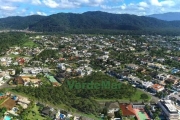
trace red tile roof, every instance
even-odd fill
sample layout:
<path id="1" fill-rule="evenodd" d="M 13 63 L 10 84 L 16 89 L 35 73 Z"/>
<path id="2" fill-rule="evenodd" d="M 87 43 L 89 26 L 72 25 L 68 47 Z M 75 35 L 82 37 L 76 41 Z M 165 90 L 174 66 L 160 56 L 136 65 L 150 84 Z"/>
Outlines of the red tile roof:
<path id="1" fill-rule="evenodd" d="M 135 112 L 131 104 L 120 104 L 120 108 L 122 112 L 122 115 L 125 116 L 130 116 L 135 115 Z"/>
<path id="2" fill-rule="evenodd" d="M 152 88 L 157 91 L 158 91 L 163 88 L 164 88 L 164 87 L 158 84 L 154 84 L 153 86 L 152 84 Z"/>

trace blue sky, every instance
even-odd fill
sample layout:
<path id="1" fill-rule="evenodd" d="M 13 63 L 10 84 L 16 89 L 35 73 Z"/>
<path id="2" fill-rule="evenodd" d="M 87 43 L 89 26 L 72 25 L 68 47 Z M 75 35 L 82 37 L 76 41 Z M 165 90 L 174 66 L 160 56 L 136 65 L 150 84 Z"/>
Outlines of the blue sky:
<path id="1" fill-rule="evenodd" d="M 160 13 L 173 12 L 180 12 L 180 0 L 0 0 L 0 5 L 1 3 L 0 10 L 0 17 L 15 16 L 24 16 L 36 14 L 43 15 L 48 15 L 55 14 L 61 12 L 82 13 L 88 11 L 103 11 L 111 13 L 115 13 L 120 14 L 125 13 L 139 15 L 147 15 Z"/>

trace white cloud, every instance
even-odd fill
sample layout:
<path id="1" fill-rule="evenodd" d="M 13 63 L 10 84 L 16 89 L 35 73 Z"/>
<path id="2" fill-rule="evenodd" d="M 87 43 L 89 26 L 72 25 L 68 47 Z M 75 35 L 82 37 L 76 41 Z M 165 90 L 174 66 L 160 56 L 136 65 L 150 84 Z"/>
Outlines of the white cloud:
<path id="1" fill-rule="evenodd" d="M 160 2 L 157 0 L 150 0 L 151 5 L 158 6 L 162 6 Z"/>
<path id="2" fill-rule="evenodd" d="M 37 13 L 38 15 L 47 16 L 47 14 L 43 12 L 37 11 Z"/>
<path id="3" fill-rule="evenodd" d="M 41 4 L 41 1 L 39 0 L 32 0 L 32 4 L 39 5 Z"/>
<path id="4" fill-rule="evenodd" d="M 139 5 L 141 7 L 148 7 L 148 4 L 145 2 L 140 2 Z"/>
<path id="5" fill-rule="evenodd" d="M 17 7 L 9 6 L 2 6 L 1 5 L 0 10 L 11 11 L 15 10 L 16 8 Z"/>
<path id="6" fill-rule="evenodd" d="M 25 2 L 27 0 L 2 0 L 5 2 Z"/>
<path id="7" fill-rule="evenodd" d="M 176 5 L 176 3 L 174 1 L 170 0 L 167 0 L 160 2 L 162 5 L 167 6 L 171 6 L 172 7 Z"/>
<path id="8" fill-rule="evenodd" d="M 51 8 L 57 8 L 59 5 L 56 1 L 52 0 L 43 0 L 42 2 L 47 6 Z"/>
<path id="9" fill-rule="evenodd" d="M 37 14 L 46 15 L 41 10 L 49 8 L 49 13 L 45 13 L 47 14 L 52 14 L 50 11 L 55 11 L 54 13 L 63 9 L 66 9 L 67 11 L 76 12 L 76 8 L 86 7 L 94 10 L 100 10 L 113 13 L 126 13 L 140 15 L 147 15 L 156 13 L 175 12 L 180 12 L 180 0 L 140 0 L 140 3 L 135 0 L 130 0 L 128 1 L 133 1 L 129 3 L 126 2 L 127 0 L 0 0 L 0 16 L 19 15 L 25 15 L 30 14 L 30 10 L 31 12 L 32 10 L 33 14 Z M 33 6 L 36 6 L 34 10 L 33 11 Z"/>
<path id="10" fill-rule="evenodd" d="M 126 4 L 122 4 L 124 5 L 120 6 L 122 10 L 126 9 Z"/>
<path id="11" fill-rule="evenodd" d="M 170 12 L 180 12 L 180 0 L 142 0 L 139 2 L 132 2 L 128 4 L 124 4 L 124 2 L 115 6 L 114 4 L 114 6 L 110 5 L 109 6 L 107 5 L 101 5 L 102 10 L 107 12 L 120 13 L 126 13 L 140 15 L 145 15 L 161 13 Z"/>

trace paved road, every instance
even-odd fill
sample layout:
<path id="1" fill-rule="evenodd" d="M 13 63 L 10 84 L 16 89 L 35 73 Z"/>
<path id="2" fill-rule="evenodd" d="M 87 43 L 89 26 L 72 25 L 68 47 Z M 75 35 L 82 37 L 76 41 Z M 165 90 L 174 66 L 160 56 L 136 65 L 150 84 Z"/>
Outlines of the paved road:
<path id="1" fill-rule="evenodd" d="M 0 89 L 7 88 L 11 88 L 16 87 L 8 84 L 9 80 L 7 80 L 4 84 L 0 86 Z"/>

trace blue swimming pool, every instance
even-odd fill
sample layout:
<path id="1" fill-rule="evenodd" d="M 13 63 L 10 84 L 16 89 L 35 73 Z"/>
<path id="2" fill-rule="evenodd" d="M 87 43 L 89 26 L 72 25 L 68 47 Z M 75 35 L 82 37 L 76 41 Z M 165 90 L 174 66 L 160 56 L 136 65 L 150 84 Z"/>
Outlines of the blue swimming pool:
<path id="1" fill-rule="evenodd" d="M 11 117 L 10 116 L 6 116 L 5 115 L 4 120 L 11 120 Z"/>
<path id="2" fill-rule="evenodd" d="M 0 96 L 4 96 L 4 94 L 2 93 L 0 93 Z"/>

